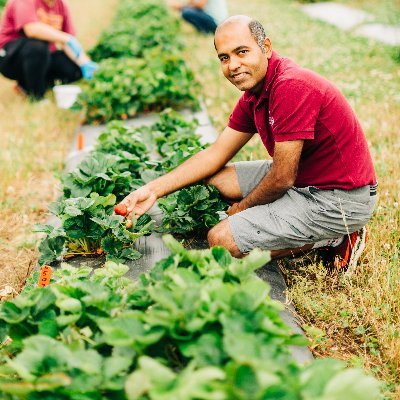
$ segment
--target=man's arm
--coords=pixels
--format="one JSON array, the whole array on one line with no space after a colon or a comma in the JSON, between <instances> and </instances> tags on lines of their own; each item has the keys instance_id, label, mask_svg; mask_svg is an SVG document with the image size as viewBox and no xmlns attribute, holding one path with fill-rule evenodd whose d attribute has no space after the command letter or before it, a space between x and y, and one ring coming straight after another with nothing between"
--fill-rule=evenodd
<instances>
[{"instance_id":1,"label":"man's arm","mask_svg":"<svg viewBox=\"0 0 400 400\"><path fill-rule=\"evenodd\" d=\"M42 22L31 22L24 25L23 30L25 34L28 38L33 38L46 41L48 42L61 44L63 50L67 56L79 66L81 66L86 63L90 61L90 60L86 53L82 50L78 58L76 56L71 48L67 44L73 37L67 33L54 28L51 26ZM80 46L79 41L76 45Z\"/></svg>"},{"instance_id":2,"label":"man's arm","mask_svg":"<svg viewBox=\"0 0 400 400\"><path fill-rule=\"evenodd\" d=\"M31 22L24 25L23 30L25 34L28 38L33 38L50 42L57 43L66 44L70 37L70 35L57 29L56 29L49 25L42 22Z\"/></svg>"},{"instance_id":3,"label":"man's arm","mask_svg":"<svg viewBox=\"0 0 400 400\"><path fill-rule=\"evenodd\" d=\"M135 216L139 216L149 210L158 198L162 197L189 185L211 176L220 170L250 139L252 135L248 133L239 132L227 126L214 144L194 155L172 171L150 182L144 186L133 192L121 202L127 206L129 215L134 211Z\"/></svg>"},{"instance_id":4,"label":"man's arm","mask_svg":"<svg viewBox=\"0 0 400 400\"><path fill-rule=\"evenodd\" d=\"M187 6L195 8L202 9L207 5L207 1L209 0L190 0L186 2L169 1L168 3L170 7L176 10L180 10L184 7Z\"/></svg>"},{"instance_id":5,"label":"man's arm","mask_svg":"<svg viewBox=\"0 0 400 400\"><path fill-rule=\"evenodd\" d=\"M255 188L244 198L239 203L235 203L229 210L227 214L232 215L251 207L258 205L271 203L284 195L288 189L292 188L297 176L298 166L303 146L303 140L295 140L297 141L277 142L275 144L273 163L271 169Z\"/></svg>"},{"instance_id":6,"label":"man's arm","mask_svg":"<svg viewBox=\"0 0 400 400\"><path fill-rule=\"evenodd\" d=\"M195 8L202 9L207 5L207 1L209 0L190 0L188 3L188 5Z\"/></svg>"}]
</instances>

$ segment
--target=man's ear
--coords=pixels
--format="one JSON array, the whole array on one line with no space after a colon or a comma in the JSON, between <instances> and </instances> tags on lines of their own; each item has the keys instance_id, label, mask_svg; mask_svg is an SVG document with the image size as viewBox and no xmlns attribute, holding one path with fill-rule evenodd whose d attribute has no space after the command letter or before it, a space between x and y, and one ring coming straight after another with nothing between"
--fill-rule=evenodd
<instances>
[{"instance_id":1,"label":"man's ear","mask_svg":"<svg viewBox=\"0 0 400 400\"><path fill-rule=\"evenodd\" d=\"M269 38L267 37L264 41L264 46L266 55L268 59L270 59L272 55L272 44Z\"/></svg>"}]
</instances>

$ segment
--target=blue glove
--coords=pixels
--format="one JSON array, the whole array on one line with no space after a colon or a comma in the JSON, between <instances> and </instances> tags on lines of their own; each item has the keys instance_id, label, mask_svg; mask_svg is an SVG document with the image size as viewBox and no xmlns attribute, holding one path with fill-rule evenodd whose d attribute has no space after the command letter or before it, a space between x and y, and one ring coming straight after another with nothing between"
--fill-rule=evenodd
<instances>
[{"instance_id":1,"label":"blue glove","mask_svg":"<svg viewBox=\"0 0 400 400\"><path fill-rule=\"evenodd\" d=\"M82 47L78 40L75 37L71 36L70 37L66 44L73 53L75 58L78 59L82 53L83 51Z\"/></svg>"},{"instance_id":2,"label":"blue glove","mask_svg":"<svg viewBox=\"0 0 400 400\"><path fill-rule=\"evenodd\" d=\"M89 80L93 77L94 72L99 68L98 64L92 61L89 61L80 66L83 78Z\"/></svg>"}]
</instances>

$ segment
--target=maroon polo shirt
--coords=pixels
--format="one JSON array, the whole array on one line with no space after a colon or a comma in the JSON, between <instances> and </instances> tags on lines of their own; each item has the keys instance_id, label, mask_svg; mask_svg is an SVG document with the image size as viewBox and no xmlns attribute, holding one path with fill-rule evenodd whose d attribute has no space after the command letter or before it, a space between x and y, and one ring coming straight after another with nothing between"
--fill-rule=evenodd
<instances>
[{"instance_id":1,"label":"maroon polo shirt","mask_svg":"<svg viewBox=\"0 0 400 400\"><path fill-rule=\"evenodd\" d=\"M299 164L298 173L294 187L314 186L321 189L332 189L336 188L349 190L355 188L376 183L375 172L365 136L358 120L346 99L335 86L326 79L311 71L300 67L290 60L279 56L276 52L272 53L262 91L259 96L247 90L239 100L230 117L228 126L240 132L253 133L258 132L269 154L273 157L275 143L294 140L305 140Z\"/></svg>"}]
</instances>

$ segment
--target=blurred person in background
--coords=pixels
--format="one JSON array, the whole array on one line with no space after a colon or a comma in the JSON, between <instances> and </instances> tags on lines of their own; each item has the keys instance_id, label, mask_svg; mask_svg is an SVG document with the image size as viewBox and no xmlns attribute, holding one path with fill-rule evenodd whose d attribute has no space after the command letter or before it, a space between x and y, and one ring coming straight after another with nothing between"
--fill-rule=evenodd
<instances>
[{"instance_id":1,"label":"blurred person in background","mask_svg":"<svg viewBox=\"0 0 400 400\"><path fill-rule=\"evenodd\" d=\"M228 12L226 2L225 0L190 0L186 3L178 2L171 2L169 3L171 7L181 12L182 18L194 26L199 32L207 34L209 33L213 34L220 23L228 17Z\"/></svg>"},{"instance_id":2,"label":"blurred person in background","mask_svg":"<svg viewBox=\"0 0 400 400\"><path fill-rule=\"evenodd\" d=\"M75 31L68 6L65 0L8 0L4 10L0 26L0 71L5 77L17 81L16 91L27 95L34 100L42 99L47 89L54 86L55 82L68 83L76 81L82 78L90 79L98 65L91 61L84 51L80 43L75 37Z\"/></svg>"}]
</instances>

